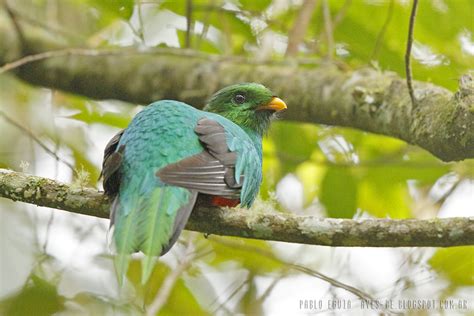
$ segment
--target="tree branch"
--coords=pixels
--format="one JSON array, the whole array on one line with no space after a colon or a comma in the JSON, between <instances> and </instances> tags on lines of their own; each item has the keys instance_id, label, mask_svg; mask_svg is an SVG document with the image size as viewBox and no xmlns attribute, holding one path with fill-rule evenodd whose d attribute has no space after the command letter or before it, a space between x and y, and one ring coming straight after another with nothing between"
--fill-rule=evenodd
<instances>
[{"instance_id":1,"label":"tree branch","mask_svg":"<svg viewBox=\"0 0 474 316\"><path fill-rule=\"evenodd\" d=\"M131 49L103 50L94 55L67 54L25 64L15 70L16 75L30 83L75 93L98 99L117 99L130 102L146 104L159 99L177 99L198 106L204 105L208 97L219 88L236 82L251 81L261 82L269 87L290 105L284 119L350 127L398 138L425 149L444 161L452 161L474 158L474 104L471 102L474 92L454 94L445 89L431 84L413 81L417 94L417 108L412 112L411 100L404 79L393 73L370 69L363 69L350 72L343 71L331 63L296 66L277 62L262 63L241 58L221 57L182 50L159 49L142 52ZM0 15L0 64L24 57L18 47L18 40L15 36L11 24L3 22ZM31 53L65 49L62 45L43 34L25 27L24 32Z\"/></svg>"},{"instance_id":2,"label":"tree branch","mask_svg":"<svg viewBox=\"0 0 474 316\"><path fill-rule=\"evenodd\" d=\"M206 198L200 198L186 227L186 229L211 234L318 245L358 247L445 247L465 245L474 245L474 217L423 220L409 219L405 220L373 219L358 220L323 218L265 211L260 210L256 207L250 210L209 207ZM20 201L36 205L60 209L71 212L105 218L109 216L109 201L102 193L90 188L76 188L53 180L11 171L0 168L0 196L15 201Z\"/></svg>"},{"instance_id":3,"label":"tree branch","mask_svg":"<svg viewBox=\"0 0 474 316\"><path fill-rule=\"evenodd\" d=\"M301 6L294 24L288 35L288 43L286 51L286 56L296 56L298 52L298 47L301 43L305 35L311 19L314 13L317 4L317 0L305 0Z\"/></svg>"}]
</instances>

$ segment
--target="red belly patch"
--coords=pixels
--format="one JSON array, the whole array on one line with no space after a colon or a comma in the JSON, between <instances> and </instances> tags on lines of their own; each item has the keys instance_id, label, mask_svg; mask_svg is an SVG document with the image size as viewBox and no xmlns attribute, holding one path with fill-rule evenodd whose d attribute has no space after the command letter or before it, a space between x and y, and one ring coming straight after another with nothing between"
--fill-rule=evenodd
<instances>
[{"instance_id":1,"label":"red belly patch","mask_svg":"<svg viewBox=\"0 0 474 316\"><path fill-rule=\"evenodd\" d=\"M229 199L218 196L213 196L211 201L212 205L217 206L223 207L225 206L229 207L233 207L237 206L240 202L240 200L238 199Z\"/></svg>"}]
</instances>

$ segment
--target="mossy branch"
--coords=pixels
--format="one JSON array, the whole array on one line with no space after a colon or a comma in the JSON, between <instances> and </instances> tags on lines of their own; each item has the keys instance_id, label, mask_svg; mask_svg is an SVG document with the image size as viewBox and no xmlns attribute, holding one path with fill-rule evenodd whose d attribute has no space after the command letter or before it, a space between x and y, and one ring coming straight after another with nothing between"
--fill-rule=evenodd
<instances>
[{"instance_id":1,"label":"mossy branch","mask_svg":"<svg viewBox=\"0 0 474 316\"><path fill-rule=\"evenodd\" d=\"M400 220L382 219L367 219L359 220L318 218L311 216L300 216L261 210L257 207L249 210L210 207L205 198L201 198L194 209L186 228L203 233L307 244L333 246L360 247L445 247L465 245L474 245L474 217L421 220L413 219ZM101 192L90 188L77 188L53 180L2 169L0 169L0 196L11 200L64 210L70 212L105 218L109 216L109 201Z\"/></svg>"},{"instance_id":2,"label":"mossy branch","mask_svg":"<svg viewBox=\"0 0 474 316\"><path fill-rule=\"evenodd\" d=\"M417 101L417 108L412 111L411 100L404 79L393 73L370 69L343 71L333 63L325 64L314 61L304 64L295 60L291 63L285 62L258 62L241 58L212 56L186 50L172 49L161 49L142 51L132 49L92 50L72 49L45 34L25 26L23 30L28 47L21 46L12 25L0 15L0 65L24 58L23 52L51 57L42 59L28 58L35 61L24 64L14 70L17 76L30 83L83 95L98 99L115 99L144 104L161 99L177 99L199 107L205 104L207 98L219 88L236 82L253 81L264 83L285 100L289 107L284 119L350 127L398 138L425 149L444 161L452 161L474 158L474 90L471 83L468 87L461 85L456 93L428 83L413 81L414 95ZM49 51L57 51L57 53L44 54Z\"/></svg>"}]
</instances>

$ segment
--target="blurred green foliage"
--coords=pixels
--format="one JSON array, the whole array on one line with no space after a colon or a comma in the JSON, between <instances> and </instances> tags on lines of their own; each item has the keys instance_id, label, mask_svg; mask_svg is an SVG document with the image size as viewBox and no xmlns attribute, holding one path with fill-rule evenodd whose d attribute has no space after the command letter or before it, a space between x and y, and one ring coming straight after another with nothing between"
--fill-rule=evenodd
<instances>
[{"instance_id":1,"label":"blurred green foliage","mask_svg":"<svg viewBox=\"0 0 474 316\"><path fill-rule=\"evenodd\" d=\"M64 309L65 298L59 295L56 285L52 284L36 275L32 274L30 280L28 280L23 289L15 295L11 297L8 297L1 302L0 307L0 311L3 315L18 316L31 315L46 316L51 315Z\"/></svg>"},{"instance_id":2,"label":"blurred green foliage","mask_svg":"<svg viewBox=\"0 0 474 316\"><path fill-rule=\"evenodd\" d=\"M438 250L434 256L430 259L430 263L433 268L449 278L453 283L453 285L463 286L470 286L474 285L474 276L473 272L474 260L474 247L454 247L456 248L442 249Z\"/></svg>"},{"instance_id":3,"label":"blurred green foliage","mask_svg":"<svg viewBox=\"0 0 474 316\"><path fill-rule=\"evenodd\" d=\"M164 307L160 312L160 315L208 315L199 304L191 291L186 285L183 279L178 279L173 288L166 305ZM148 305L153 301L163 284L165 277L170 274L171 270L168 266L160 262L157 263L152 273L152 277L145 287L141 285L141 265L139 261L136 260L131 263L127 276L134 286L139 295L136 297L143 297L144 301L143 304Z\"/></svg>"}]
</instances>

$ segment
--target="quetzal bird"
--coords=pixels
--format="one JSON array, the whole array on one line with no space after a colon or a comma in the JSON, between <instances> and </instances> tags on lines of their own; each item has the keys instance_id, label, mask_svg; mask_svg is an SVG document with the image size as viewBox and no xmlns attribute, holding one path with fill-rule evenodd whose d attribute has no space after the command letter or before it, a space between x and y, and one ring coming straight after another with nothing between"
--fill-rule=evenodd
<instances>
[{"instance_id":1,"label":"quetzal bird","mask_svg":"<svg viewBox=\"0 0 474 316\"><path fill-rule=\"evenodd\" d=\"M142 267L142 284L147 281L153 268L153 257L165 254L175 244L189 217L199 193L214 196L212 202L218 205L235 205L239 203L244 207L250 207L258 193L262 178L262 136L268 129L275 112L286 109L286 104L263 85L252 83L243 83L226 87L214 94L202 111L178 101L164 100L153 103L137 114L127 128L116 135L105 148L102 174L105 193L111 198L111 225L114 229L113 240L116 249L115 264L120 284L128 267L130 253L141 251L146 255Z\"/></svg>"}]
</instances>

